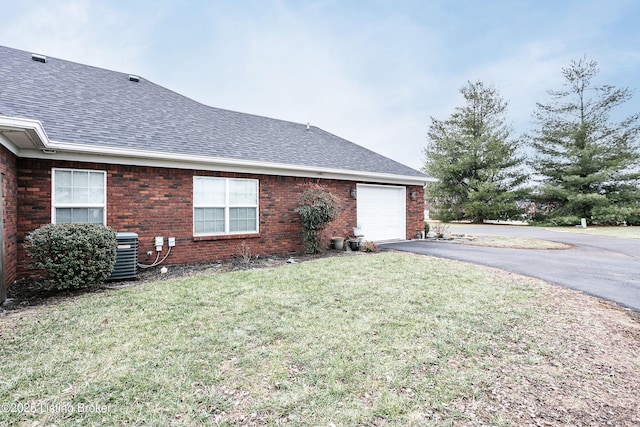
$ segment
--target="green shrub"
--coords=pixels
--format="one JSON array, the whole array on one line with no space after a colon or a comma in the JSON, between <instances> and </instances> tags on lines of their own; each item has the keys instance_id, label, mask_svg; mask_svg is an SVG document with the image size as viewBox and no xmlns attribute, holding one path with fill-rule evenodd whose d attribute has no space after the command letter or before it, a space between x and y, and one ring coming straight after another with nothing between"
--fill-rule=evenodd
<instances>
[{"instance_id":1,"label":"green shrub","mask_svg":"<svg viewBox=\"0 0 640 427\"><path fill-rule=\"evenodd\" d=\"M26 248L36 268L45 270L57 289L82 288L101 283L109 276L115 264L117 244L115 231L110 228L95 224L73 223L75 224L49 224L32 231L26 236Z\"/></svg>"},{"instance_id":2,"label":"green shrub","mask_svg":"<svg viewBox=\"0 0 640 427\"><path fill-rule=\"evenodd\" d=\"M326 191L321 186L313 184L308 187L302 194L298 200L298 206L295 211L300 215L303 232L303 241L305 246L306 252L312 254L321 252L321 234L326 225L337 217L336 202L332 194Z\"/></svg>"},{"instance_id":3,"label":"green shrub","mask_svg":"<svg viewBox=\"0 0 640 427\"><path fill-rule=\"evenodd\" d=\"M425 220L424 231L424 237L426 238L430 230L430 225Z\"/></svg>"},{"instance_id":4,"label":"green shrub","mask_svg":"<svg viewBox=\"0 0 640 427\"><path fill-rule=\"evenodd\" d=\"M598 225L619 225L625 223L628 225L640 225L640 206L622 206L613 205L605 207L597 207L592 210L593 218L592 223Z\"/></svg>"},{"instance_id":5,"label":"green shrub","mask_svg":"<svg viewBox=\"0 0 640 427\"><path fill-rule=\"evenodd\" d=\"M556 226L572 226L581 224L581 218L574 215L569 215L567 216L558 216L550 218L547 218L547 222L551 225Z\"/></svg>"}]
</instances>

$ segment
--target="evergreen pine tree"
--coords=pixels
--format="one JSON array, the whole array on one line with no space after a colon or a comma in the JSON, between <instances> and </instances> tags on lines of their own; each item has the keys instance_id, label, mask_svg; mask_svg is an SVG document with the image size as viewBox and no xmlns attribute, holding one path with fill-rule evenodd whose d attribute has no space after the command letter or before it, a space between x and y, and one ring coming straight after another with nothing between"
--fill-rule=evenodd
<instances>
[{"instance_id":1,"label":"evergreen pine tree","mask_svg":"<svg viewBox=\"0 0 640 427\"><path fill-rule=\"evenodd\" d=\"M541 179L541 185L536 189L535 199L547 208L548 220L560 225L577 224L582 217L595 224L640 223L640 190L638 186L640 175L638 140L640 114L635 114L617 123L610 121L611 111L632 98L631 92L628 88L618 89L610 85L594 86L592 81L599 71L596 61L589 61L585 58L571 62L569 67L561 69L565 80L565 90L549 91L551 102L544 104L538 103L534 117L538 127L530 137L535 154L531 164Z\"/></svg>"},{"instance_id":2,"label":"evergreen pine tree","mask_svg":"<svg viewBox=\"0 0 640 427\"><path fill-rule=\"evenodd\" d=\"M519 167L525 161L517 152L521 142L511 137L511 128L505 122L507 105L495 88L478 81L460 88L466 105L456 108L454 113L446 120L438 120L432 117L428 133L429 143L424 151L425 159L424 172L439 180L426 186L427 199L435 209L435 216L443 221L469 219L475 222L481 222L486 219L505 219L514 217L520 211L515 204L522 193L516 190L527 178Z\"/></svg>"}]
</instances>

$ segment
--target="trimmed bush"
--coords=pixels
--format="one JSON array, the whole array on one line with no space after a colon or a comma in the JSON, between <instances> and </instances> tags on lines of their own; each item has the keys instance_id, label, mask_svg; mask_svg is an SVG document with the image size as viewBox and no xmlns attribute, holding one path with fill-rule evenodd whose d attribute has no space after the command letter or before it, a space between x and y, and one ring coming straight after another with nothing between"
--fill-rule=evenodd
<instances>
[{"instance_id":1,"label":"trimmed bush","mask_svg":"<svg viewBox=\"0 0 640 427\"><path fill-rule=\"evenodd\" d=\"M312 184L304 191L298 200L298 206L295 210L300 216L303 232L303 240L307 254L313 254L322 252L321 241L321 234L327 224L335 220L337 216L336 205L336 201L332 194L319 185Z\"/></svg>"},{"instance_id":2,"label":"trimmed bush","mask_svg":"<svg viewBox=\"0 0 640 427\"><path fill-rule=\"evenodd\" d=\"M32 231L26 236L26 249L31 258L35 267L46 271L54 286L59 289L74 289L86 287L101 283L109 276L115 264L117 244L115 230L104 226L95 224L73 223L75 224L49 224Z\"/></svg>"}]
</instances>

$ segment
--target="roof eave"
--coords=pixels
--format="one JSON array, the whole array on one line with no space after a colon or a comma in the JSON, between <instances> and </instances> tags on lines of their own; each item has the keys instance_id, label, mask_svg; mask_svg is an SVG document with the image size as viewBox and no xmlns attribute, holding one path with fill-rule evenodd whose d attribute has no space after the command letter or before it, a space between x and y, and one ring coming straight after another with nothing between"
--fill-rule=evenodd
<instances>
[{"instance_id":1,"label":"roof eave","mask_svg":"<svg viewBox=\"0 0 640 427\"><path fill-rule=\"evenodd\" d=\"M99 161L104 163L177 168L182 169L194 169L252 173L257 174L294 176L326 179L353 180L410 185L424 185L433 178L416 176L327 168L299 165L207 156L170 153L148 150L126 149L118 147L111 147L51 141L46 145L50 153L47 157L71 161ZM23 152L24 157L42 157L42 153L36 152L29 153Z\"/></svg>"},{"instance_id":2,"label":"roof eave","mask_svg":"<svg viewBox=\"0 0 640 427\"><path fill-rule=\"evenodd\" d=\"M121 148L54 141L49 139L40 121L0 115L0 142L17 156L29 158L46 158L71 161L80 161L147 166L239 172L272 175L277 175L372 182L409 185L423 185L434 180L430 177L320 167L207 156L172 153L148 150L126 149Z\"/></svg>"},{"instance_id":3,"label":"roof eave","mask_svg":"<svg viewBox=\"0 0 640 427\"><path fill-rule=\"evenodd\" d=\"M3 144L11 151L15 154L23 150L46 150L50 142L48 137L41 122L37 120L12 117L0 115L0 134L7 143Z\"/></svg>"}]
</instances>

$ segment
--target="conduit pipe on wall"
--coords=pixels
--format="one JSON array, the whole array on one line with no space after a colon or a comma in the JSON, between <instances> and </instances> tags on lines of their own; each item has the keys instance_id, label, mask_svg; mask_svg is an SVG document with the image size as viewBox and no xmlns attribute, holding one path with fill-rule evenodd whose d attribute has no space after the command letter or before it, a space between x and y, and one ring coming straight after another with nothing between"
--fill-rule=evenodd
<instances>
[{"instance_id":1,"label":"conduit pipe on wall","mask_svg":"<svg viewBox=\"0 0 640 427\"><path fill-rule=\"evenodd\" d=\"M167 254L159 261L158 260L160 257L161 252L159 251L157 252L157 256L155 261L151 264L149 265L138 263L137 265L141 268L150 268L159 265L166 260L169 255L170 255L172 247L169 247Z\"/></svg>"}]
</instances>

